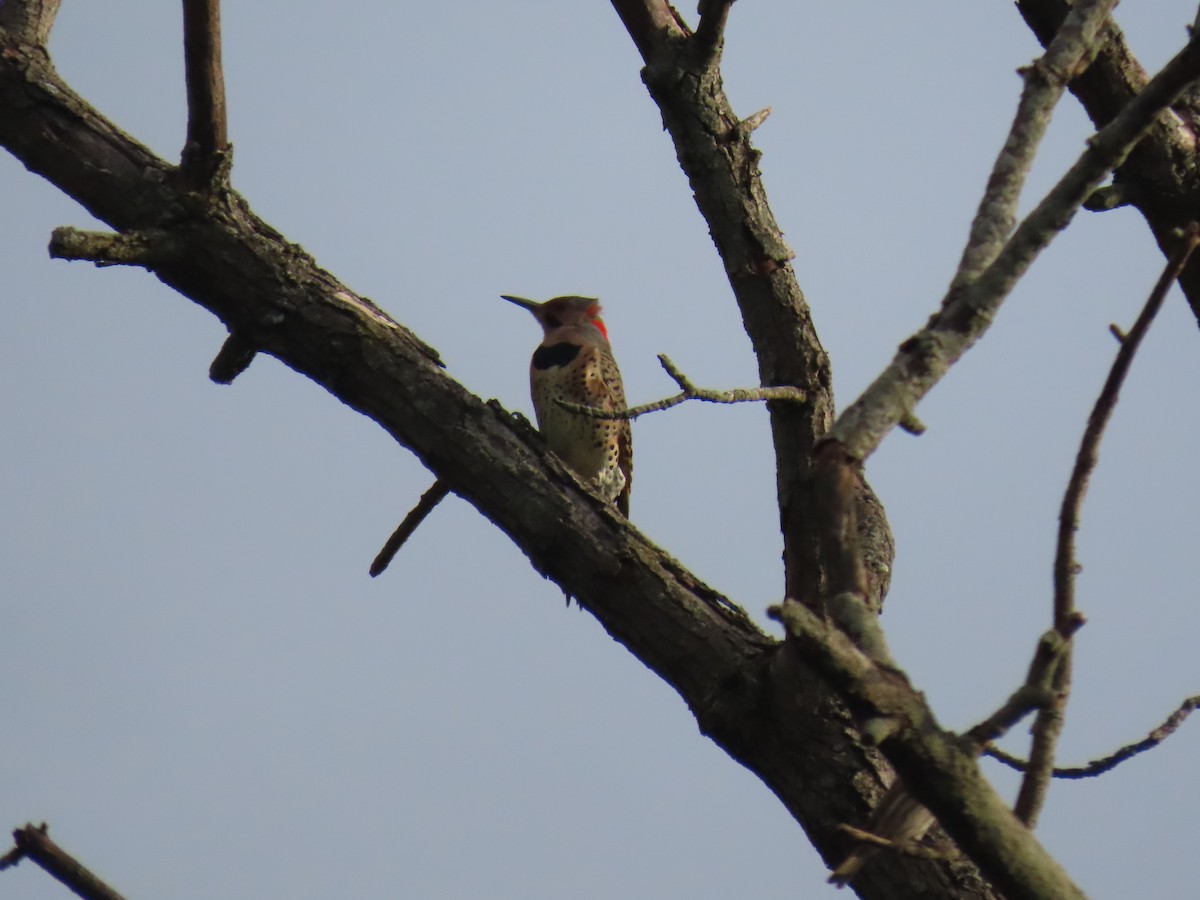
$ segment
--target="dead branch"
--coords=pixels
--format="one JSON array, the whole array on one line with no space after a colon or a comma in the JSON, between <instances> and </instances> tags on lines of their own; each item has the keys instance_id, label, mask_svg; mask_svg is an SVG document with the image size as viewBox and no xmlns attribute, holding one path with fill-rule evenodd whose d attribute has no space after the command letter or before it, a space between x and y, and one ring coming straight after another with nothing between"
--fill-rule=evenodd
<instances>
[{"instance_id":1,"label":"dead branch","mask_svg":"<svg viewBox=\"0 0 1200 900\"><path fill-rule=\"evenodd\" d=\"M897 355L881 375L844 411L830 430L827 438L842 443L850 455L861 460L870 455L884 438L964 353L986 332L1006 297L1040 252L1070 222L1082 203L1113 169L1119 165L1159 116L1200 73L1200 39L1191 40L1109 124L1092 137L1086 151L1023 221L979 277L960 290L948 293L939 312L919 331L902 344Z\"/></svg>"},{"instance_id":2,"label":"dead branch","mask_svg":"<svg viewBox=\"0 0 1200 900\"><path fill-rule=\"evenodd\" d=\"M0 859L0 870L17 863L23 858L28 858L77 895L85 900L123 900L122 896L109 887L48 837L47 827L44 823L38 826L29 825L16 829L13 833L15 848Z\"/></svg>"},{"instance_id":3,"label":"dead branch","mask_svg":"<svg viewBox=\"0 0 1200 900\"><path fill-rule=\"evenodd\" d=\"M225 183L231 161L222 62L219 0L184 0L184 52L188 110L187 136L181 159L181 170L188 183L197 190L210 190Z\"/></svg>"},{"instance_id":4,"label":"dead branch","mask_svg":"<svg viewBox=\"0 0 1200 900\"><path fill-rule=\"evenodd\" d=\"M642 415L671 408L689 400L696 400L724 404L771 401L805 402L807 396L803 390L789 386L774 386L749 389L737 389L722 391L698 388L681 372L665 354L659 354L658 358L662 366L681 388L681 394L623 410L609 410L563 400L558 401L559 405L568 410L594 418L609 419L634 419Z\"/></svg>"},{"instance_id":5,"label":"dead branch","mask_svg":"<svg viewBox=\"0 0 1200 900\"><path fill-rule=\"evenodd\" d=\"M906 724L890 734L882 747L918 803L934 814L958 844L1006 895L1026 897L1083 898L1082 892L1029 831L1009 813L1007 806L980 772L977 762L978 745L941 729L920 692L914 690L900 671L878 665L835 626L800 603L789 600L768 610L769 616L783 623L798 649L841 691L860 718L890 718Z\"/></svg>"},{"instance_id":6,"label":"dead branch","mask_svg":"<svg viewBox=\"0 0 1200 900\"><path fill-rule=\"evenodd\" d=\"M1024 86L1010 131L995 163L969 233L969 237L951 287L951 295L978 277L996 258L1014 228L1021 191L1053 111L1071 79L1089 63L1098 46L1098 38L1117 0L1082 0L1074 5L1042 57L1023 70Z\"/></svg>"},{"instance_id":7,"label":"dead branch","mask_svg":"<svg viewBox=\"0 0 1200 900\"><path fill-rule=\"evenodd\" d=\"M449 485L439 478L421 497L416 505L406 516L385 543L371 564L369 571L370 577L376 577L384 571L404 544L429 514L449 494Z\"/></svg>"},{"instance_id":8,"label":"dead branch","mask_svg":"<svg viewBox=\"0 0 1200 900\"><path fill-rule=\"evenodd\" d=\"M1054 629L1068 641L1073 631L1073 623L1078 617L1075 607L1075 587L1078 564L1075 553L1075 534L1079 526L1080 512L1098 456L1099 446L1116 406L1121 388L1140 345L1172 286L1186 265L1200 238L1200 227L1192 222L1162 273L1131 330L1123 338L1105 383L1089 417L1061 505L1054 570ZM1071 686L1072 654L1068 645L1054 673L1053 700L1039 712L1033 727L1030 757L1014 808L1015 815L1032 828L1035 824L1046 796L1054 766L1054 754L1062 726Z\"/></svg>"},{"instance_id":9,"label":"dead branch","mask_svg":"<svg viewBox=\"0 0 1200 900\"><path fill-rule=\"evenodd\" d=\"M44 51L62 0L24 0L24 2L12 2L0 3L0 29L8 33L14 42L40 48Z\"/></svg>"},{"instance_id":10,"label":"dead branch","mask_svg":"<svg viewBox=\"0 0 1200 900\"><path fill-rule=\"evenodd\" d=\"M1104 774L1131 758L1156 747L1173 734L1200 704L1200 694L1186 699L1162 724L1151 730L1145 738L1122 747L1113 753L1080 766L1055 768L1051 771L1054 778L1077 779L1095 777ZM995 746L987 746L983 753L1018 771L1026 771L1028 762L1012 755Z\"/></svg>"},{"instance_id":11,"label":"dead branch","mask_svg":"<svg viewBox=\"0 0 1200 900\"><path fill-rule=\"evenodd\" d=\"M712 56L720 52L728 16L734 0L701 0L698 4L699 21L692 40L706 56Z\"/></svg>"}]
</instances>

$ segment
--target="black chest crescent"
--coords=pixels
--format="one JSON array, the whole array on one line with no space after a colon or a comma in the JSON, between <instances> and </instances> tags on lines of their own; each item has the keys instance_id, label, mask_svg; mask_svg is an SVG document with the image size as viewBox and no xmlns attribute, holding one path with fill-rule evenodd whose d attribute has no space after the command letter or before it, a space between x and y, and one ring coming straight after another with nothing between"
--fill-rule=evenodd
<instances>
[{"instance_id":1,"label":"black chest crescent","mask_svg":"<svg viewBox=\"0 0 1200 900\"><path fill-rule=\"evenodd\" d=\"M581 349L581 345L563 342L551 345L538 347L532 358L532 367L539 370L563 367L571 363L578 355Z\"/></svg>"}]
</instances>

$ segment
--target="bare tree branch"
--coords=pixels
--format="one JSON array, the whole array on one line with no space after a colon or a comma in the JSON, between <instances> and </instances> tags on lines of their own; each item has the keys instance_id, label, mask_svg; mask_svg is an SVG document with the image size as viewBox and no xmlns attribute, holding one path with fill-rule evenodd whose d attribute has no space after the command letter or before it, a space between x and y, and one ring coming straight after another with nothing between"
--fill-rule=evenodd
<instances>
[{"instance_id":1,"label":"bare tree branch","mask_svg":"<svg viewBox=\"0 0 1200 900\"><path fill-rule=\"evenodd\" d=\"M608 419L635 419L645 414L671 408L689 400L697 400L721 404L734 404L748 402L781 401L804 403L807 397L801 389L785 386L727 390L722 391L698 388L685 376L665 354L659 354L658 358L662 366L681 388L681 393L674 396L623 410L609 410L563 400L558 401L560 406L573 412L595 418Z\"/></svg>"},{"instance_id":2,"label":"bare tree branch","mask_svg":"<svg viewBox=\"0 0 1200 900\"><path fill-rule=\"evenodd\" d=\"M1111 195L1105 187L1095 203L1109 208L1132 203L1146 219L1165 257L1170 257L1176 244L1175 234L1195 215L1195 197L1200 189L1200 168L1191 162L1200 146L1200 108L1192 90L1173 104L1173 114L1160 116L1114 174ZM1068 85L1098 129L1110 123L1127 104L1145 88L1149 78L1129 48L1120 29L1110 21L1094 64ZM1016 0L1017 9L1042 44L1048 44L1071 8L1070 0ZM1200 323L1200 260L1194 258L1178 279L1194 315Z\"/></svg>"},{"instance_id":3,"label":"bare tree branch","mask_svg":"<svg viewBox=\"0 0 1200 900\"><path fill-rule=\"evenodd\" d=\"M1117 0L1081 0L1074 5L1042 57L1022 71L1025 84L1011 128L994 166L970 230L969 237L951 287L951 294L977 278L996 258L1015 225L1017 208L1022 188L1053 111L1065 90L1067 83L1081 67L1085 69L1098 46L1098 36Z\"/></svg>"},{"instance_id":4,"label":"bare tree branch","mask_svg":"<svg viewBox=\"0 0 1200 900\"><path fill-rule=\"evenodd\" d=\"M718 54L710 53L671 13L662 0L613 0L613 4L647 64L641 75L662 116L722 262L756 354L760 386L796 386L809 398L805 404L771 404L770 412L785 560L785 589L788 596L812 598L820 594L825 578L816 533L809 515L812 450L833 418L832 377L828 358L816 332L811 313L790 262L793 257L767 201L758 164L760 155L749 140L759 115L744 120L735 113L723 87ZM865 501L864 525L881 536L887 529L881 506ZM705 5L710 16L720 9Z\"/></svg>"},{"instance_id":5,"label":"bare tree branch","mask_svg":"<svg viewBox=\"0 0 1200 900\"><path fill-rule=\"evenodd\" d=\"M371 564L369 571L370 577L376 577L384 571L404 544L431 512L449 494L449 484L439 479L423 494L417 504L406 516L385 543Z\"/></svg>"},{"instance_id":6,"label":"bare tree branch","mask_svg":"<svg viewBox=\"0 0 1200 900\"><path fill-rule=\"evenodd\" d=\"M123 234L87 231L70 227L58 227L52 233L48 249L51 258L70 260L90 261L100 267L118 265L142 266L148 268L180 252L182 248L168 231L160 229L141 231L130 231Z\"/></svg>"},{"instance_id":7,"label":"bare tree branch","mask_svg":"<svg viewBox=\"0 0 1200 900\"><path fill-rule=\"evenodd\" d=\"M1099 776L1106 773L1122 763L1146 751L1156 747L1173 734L1179 727L1200 705L1200 694L1186 699L1163 723L1151 731L1145 738L1122 747L1110 755L1094 760L1082 766L1055 768L1051 771L1054 778L1079 779ZM1025 772L1029 763L993 746L988 746L983 753L1018 771Z\"/></svg>"},{"instance_id":8,"label":"bare tree branch","mask_svg":"<svg viewBox=\"0 0 1200 900\"><path fill-rule=\"evenodd\" d=\"M989 328L999 307L1040 251L1070 222L1082 202L1111 170L1120 164L1158 116L1200 72L1200 40L1194 39L1104 128L1091 138L1087 150L1014 232L995 259L977 279L958 292L947 295L942 308L924 328L905 341L891 364L839 418L827 437L842 444L853 458L864 459L949 369Z\"/></svg>"},{"instance_id":9,"label":"bare tree branch","mask_svg":"<svg viewBox=\"0 0 1200 900\"><path fill-rule=\"evenodd\" d=\"M15 848L0 859L0 870L16 864L22 858L28 858L77 895L85 900L123 900L120 894L109 887L48 837L46 824L38 826L29 825L16 829L13 833Z\"/></svg>"},{"instance_id":10,"label":"bare tree branch","mask_svg":"<svg viewBox=\"0 0 1200 900\"><path fill-rule=\"evenodd\" d=\"M667 39L687 37L687 31L667 0L610 0L642 56L647 59L657 53Z\"/></svg>"},{"instance_id":11,"label":"bare tree branch","mask_svg":"<svg viewBox=\"0 0 1200 900\"><path fill-rule=\"evenodd\" d=\"M0 4L0 30L9 33L11 43L24 44L44 50L62 0L10 0Z\"/></svg>"},{"instance_id":12,"label":"bare tree branch","mask_svg":"<svg viewBox=\"0 0 1200 900\"><path fill-rule=\"evenodd\" d=\"M952 856L941 851L927 847L915 841L898 842L843 823L839 828L850 837L857 841L895 852L916 857L937 860L952 858Z\"/></svg>"},{"instance_id":13,"label":"bare tree branch","mask_svg":"<svg viewBox=\"0 0 1200 900\"><path fill-rule=\"evenodd\" d=\"M257 353L257 348L237 334L231 333L223 343L217 355L210 364L209 375L210 380L217 384L228 385L249 367Z\"/></svg>"},{"instance_id":14,"label":"bare tree branch","mask_svg":"<svg viewBox=\"0 0 1200 900\"><path fill-rule=\"evenodd\" d=\"M1078 564L1075 554L1075 534L1079 526L1080 512L1098 456L1100 442L1118 401L1120 391L1137 351L1169 292L1200 240L1200 228L1193 222L1157 282L1130 332L1124 337L1104 385L1090 415L1061 505L1054 572L1054 629L1068 640L1079 615L1075 606L1075 587ZM1035 825L1046 796L1054 766L1055 749L1061 731L1071 687L1072 653L1069 645L1054 673L1054 699L1040 711L1034 724L1030 757L1014 808L1016 815L1031 828Z\"/></svg>"},{"instance_id":15,"label":"bare tree branch","mask_svg":"<svg viewBox=\"0 0 1200 900\"><path fill-rule=\"evenodd\" d=\"M188 109L187 137L181 158L181 170L186 180L195 189L206 190L226 180L230 160L226 104L221 51L220 0L183 0L184 26L184 48Z\"/></svg>"},{"instance_id":16,"label":"bare tree branch","mask_svg":"<svg viewBox=\"0 0 1200 900\"><path fill-rule=\"evenodd\" d=\"M967 734L981 749L1007 732L1029 713L1044 707L1053 701L1052 683L1058 664L1067 648L1067 641L1054 629L1042 635L1024 682L991 717L971 728Z\"/></svg>"},{"instance_id":17,"label":"bare tree branch","mask_svg":"<svg viewBox=\"0 0 1200 900\"><path fill-rule=\"evenodd\" d=\"M977 762L978 745L941 729L920 693L912 689L902 672L877 665L840 631L801 604L789 600L767 611L770 616L783 622L801 652L805 653L845 696L859 715L868 718L890 718L907 724L886 738L883 748L918 802L934 813L962 850L970 856L1005 895L1012 898L1083 898L1082 892L1009 809L980 772Z\"/></svg>"},{"instance_id":18,"label":"bare tree branch","mask_svg":"<svg viewBox=\"0 0 1200 900\"><path fill-rule=\"evenodd\" d=\"M727 19L734 0L700 0L698 7L700 19L694 35L694 40L703 53L711 57L720 52Z\"/></svg>"}]
</instances>

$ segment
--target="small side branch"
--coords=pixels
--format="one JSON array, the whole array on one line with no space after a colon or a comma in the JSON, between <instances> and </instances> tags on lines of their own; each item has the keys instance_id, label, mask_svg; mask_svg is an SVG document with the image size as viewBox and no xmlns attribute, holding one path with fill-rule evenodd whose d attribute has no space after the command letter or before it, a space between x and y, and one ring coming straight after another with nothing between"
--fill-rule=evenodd
<instances>
[{"instance_id":1,"label":"small side branch","mask_svg":"<svg viewBox=\"0 0 1200 900\"><path fill-rule=\"evenodd\" d=\"M15 865L21 858L28 858L84 900L123 900L122 896L109 887L48 837L46 824L37 826L29 825L16 829L13 833L15 848L0 859L0 869Z\"/></svg>"},{"instance_id":2,"label":"small side branch","mask_svg":"<svg viewBox=\"0 0 1200 900\"><path fill-rule=\"evenodd\" d=\"M1098 456L1100 442L1117 403L1120 391L1138 349L1172 285L1182 271L1200 239L1200 227L1192 222L1164 269L1133 327L1120 341L1120 347L1101 392L1092 410L1061 505L1054 572L1054 629L1068 641L1080 618L1075 606L1075 582L1079 567L1075 554L1075 534L1079 526L1080 512ZM1014 809L1015 814L1031 828L1036 823L1053 773L1055 748L1061 731L1071 684L1071 652L1068 646L1055 672L1053 701L1041 710L1034 724L1030 758Z\"/></svg>"},{"instance_id":3,"label":"small side branch","mask_svg":"<svg viewBox=\"0 0 1200 900\"><path fill-rule=\"evenodd\" d=\"M895 841L871 832L844 823L838 825L838 829L856 841L916 858L939 860L950 859L956 857L958 853L949 853L921 844L915 840L905 841Z\"/></svg>"},{"instance_id":4,"label":"small side branch","mask_svg":"<svg viewBox=\"0 0 1200 900\"><path fill-rule=\"evenodd\" d=\"M429 514L449 494L449 486L439 478L422 496L415 507L411 510L389 538L372 563L368 573L374 578L383 572L403 545Z\"/></svg>"},{"instance_id":5,"label":"small side branch","mask_svg":"<svg viewBox=\"0 0 1200 900\"><path fill-rule=\"evenodd\" d=\"M101 267L115 265L134 265L149 268L176 254L177 242L166 231L137 231L125 233L92 232L69 227L58 227L52 232L49 248L50 258L90 261Z\"/></svg>"},{"instance_id":6,"label":"small side branch","mask_svg":"<svg viewBox=\"0 0 1200 900\"><path fill-rule=\"evenodd\" d=\"M186 142L181 158L182 173L190 185L198 190L210 189L227 178L230 156L221 51L220 10L219 0L183 0L184 20L184 42L188 111L188 120Z\"/></svg>"},{"instance_id":7,"label":"small side branch","mask_svg":"<svg viewBox=\"0 0 1200 900\"><path fill-rule=\"evenodd\" d=\"M698 388L685 376L665 354L660 354L658 358L662 366L681 389L681 393L671 397L623 410L609 410L562 400L558 401L561 406L570 411L595 418L632 420L647 413L668 409L689 400L699 400L712 403L731 404L748 402L781 401L803 403L808 398L803 390L790 386L770 386L751 389L737 389L722 391Z\"/></svg>"},{"instance_id":8,"label":"small side branch","mask_svg":"<svg viewBox=\"0 0 1200 900\"><path fill-rule=\"evenodd\" d=\"M713 60L719 53L723 43L723 36L729 12L734 0L700 0L698 7L700 19L692 39L706 59Z\"/></svg>"},{"instance_id":9,"label":"small side branch","mask_svg":"<svg viewBox=\"0 0 1200 900\"><path fill-rule=\"evenodd\" d=\"M1130 205L1133 201L1126 186L1121 184L1113 184L1096 188L1083 204L1084 208L1090 211L1098 212L1107 211Z\"/></svg>"},{"instance_id":10,"label":"small side branch","mask_svg":"<svg viewBox=\"0 0 1200 900\"><path fill-rule=\"evenodd\" d=\"M1075 556L1075 533L1079 527L1080 511L1090 483L1090 477L1098 461L1099 444L1119 398L1119 393L1137 352L1155 317L1161 308L1167 294L1187 263L1200 240L1200 226L1192 222L1165 267L1133 327L1121 340L1119 349L1101 392L1093 407L1061 505L1054 575L1055 592L1054 609L1055 627L1062 633L1068 629L1075 612L1075 576L1079 568Z\"/></svg>"},{"instance_id":11,"label":"small side branch","mask_svg":"<svg viewBox=\"0 0 1200 900\"><path fill-rule=\"evenodd\" d=\"M227 385L248 368L257 352L256 346L243 338L236 332L232 332L223 344L210 366L209 377L214 383Z\"/></svg>"},{"instance_id":12,"label":"small side branch","mask_svg":"<svg viewBox=\"0 0 1200 900\"><path fill-rule=\"evenodd\" d=\"M1056 768L1051 771L1054 778L1077 779L1096 777L1110 771L1122 763L1140 754L1156 747L1173 734L1200 704L1200 694L1186 699L1163 723L1151 731L1145 738L1122 747L1110 755L1091 761L1082 766ZM983 753L1016 770L1023 772L1027 770L1028 762L1012 755L994 746L988 746Z\"/></svg>"}]
</instances>

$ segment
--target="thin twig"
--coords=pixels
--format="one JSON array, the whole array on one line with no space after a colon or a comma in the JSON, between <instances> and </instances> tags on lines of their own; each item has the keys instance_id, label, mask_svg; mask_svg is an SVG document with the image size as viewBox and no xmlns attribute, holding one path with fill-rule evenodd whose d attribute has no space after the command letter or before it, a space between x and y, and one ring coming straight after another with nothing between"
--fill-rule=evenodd
<instances>
[{"instance_id":1,"label":"thin twig","mask_svg":"<svg viewBox=\"0 0 1200 900\"><path fill-rule=\"evenodd\" d=\"M1160 744L1176 731L1179 727L1200 705L1200 694L1186 699L1163 723L1151 731L1145 738L1122 747L1110 755L1091 761L1082 766L1055 768L1052 772L1054 778L1079 779L1099 776L1113 769L1120 764ZM1025 772L1029 763L994 746L988 746L983 753L1018 771Z\"/></svg>"},{"instance_id":2,"label":"thin twig","mask_svg":"<svg viewBox=\"0 0 1200 900\"><path fill-rule=\"evenodd\" d=\"M912 857L933 860L942 860L954 858L960 855L956 852L949 853L921 844L916 840L904 841L897 841L843 823L838 825L838 829L857 841Z\"/></svg>"},{"instance_id":3,"label":"thin twig","mask_svg":"<svg viewBox=\"0 0 1200 900\"><path fill-rule=\"evenodd\" d=\"M388 539L373 561L369 570L370 577L375 577L383 572L403 545L429 514L449 494L449 485L439 478L421 497L417 504L408 514Z\"/></svg>"},{"instance_id":4,"label":"thin twig","mask_svg":"<svg viewBox=\"0 0 1200 900\"><path fill-rule=\"evenodd\" d=\"M1200 38L1190 41L1111 122L1089 139L1088 148L1018 227L993 261L974 282L945 298L942 309L921 330L904 342L895 358L865 392L841 414L825 438L843 443L848 453L861 461L871 454L891 430L989 328L1000 306L1038 255L1071 220L1081 204L1113 169L1118 167L1156 119L1200 73Z\"/></svg>"},{"instance_id":5,"label":"thin twig","mask_svg":"<svg viewBox=\"0 0 1200 900\"><path fill-rule=\"evenodd\" d=\"M698 388L685 376L665 354L660 354L658 358L662 366L681 388L681 393L671 397L623 410L609 410L562 400L557 401L564 408L572 412L595 418L632 420L647 413L668 409L689 400L695 400L725 404L771 401L805 402L807 396L803 390L792 386L770 386L751 389L737 389L722 391Z\"/></svg>"},{"instance_id":6,"label":"thin twig","mask_svg":"<svg viewBox=\"0 0 1200 900\"><path fill-rule=\"evenodd\" d=\"M22 858L28 858L77 895L85 900L123 900L122 896L109 887L48 837L46 824L35 826L31 824L14 830L13 835L16 846L14 850L6 854L4 858L8 865L14 864Z\"/></svg>"},{"instance_id":7,"label":"thin twig","mask_svg":"<svg viewBox=\"0 0 1200 900\"><path fill-rule=\"evenodd\" d=\"M1137 351L1172 286L1200 241L1200 226L1192 222L1166 265L1132 329L1125 333L1106 381L1089 417L1060 510L1057 551L1054 570L1055 597L1054 602L1054 626L1064 634L1075 611L1075 576L1078 566L1075 557L1075 533L1078 528L1081 507L1089 486L1090 476L1098 461L1098 451L1103 434L1116 406L1121 388Z\"/></svg>"},{"instance_id":8,"label":"thin twig","mask_svg":"<svg viewBox=\"0 0 1200 900\"><path fill-rule=\"evenodd\" d=\"M193 187L202 190L213 185L215 176L228 164L229 144L225 93L222 64L219 0L183 0L184 22L184 49L188 110L187 137L181 160L183 173Z\"/></svg>"},{"instance_id":9,"label":"thin twig","mask_svg":"<svg viewBox=\"0 0 1200 900\"><path fill-rule=\"evenodd\" d=\"M1079 617L1075 607L1075 579L1078 568L1075 552L1075 534L1078 529L1081 509L1098 456L1099 446L1134 357L1169 291L1200 240L1200 226L1192 223L1168 262L1131 330L1124 335L1108 376L1091 412L1061 505L1054 572L1054 629L1068 640ZM1053 772L1054 754L1070 692L1071 672L1071 649L1068 645L1057 669L1054 681L1054 700L1039 713L1034 725L1030 758L1014 809L1015 815L1032 828L1036 822Z\"/></svg>"}]
</instances>

